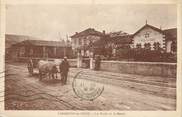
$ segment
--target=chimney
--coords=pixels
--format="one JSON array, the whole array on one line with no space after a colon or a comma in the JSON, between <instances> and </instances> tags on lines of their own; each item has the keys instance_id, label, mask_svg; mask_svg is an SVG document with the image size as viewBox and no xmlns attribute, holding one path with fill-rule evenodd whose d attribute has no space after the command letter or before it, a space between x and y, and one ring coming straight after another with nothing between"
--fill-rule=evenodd
<instances>
[{"instance_id":1,"label":"chimney","mask_svg":"<svg viewBox=\"0 0 182 117\"><path fill-rule=\"evenodd\" d=\"M105 35L105 30L103 30L103 34Z\"/></svg>"},{"instance_id":2,"label":"chimney","mask_svg":"<svg viewBox=\"0 0 182 117\"><path fill-rule=\"evenodd\" d=\"M160 24L160 30L162 30L162 26Z\"/></svg>"}]
</instances>

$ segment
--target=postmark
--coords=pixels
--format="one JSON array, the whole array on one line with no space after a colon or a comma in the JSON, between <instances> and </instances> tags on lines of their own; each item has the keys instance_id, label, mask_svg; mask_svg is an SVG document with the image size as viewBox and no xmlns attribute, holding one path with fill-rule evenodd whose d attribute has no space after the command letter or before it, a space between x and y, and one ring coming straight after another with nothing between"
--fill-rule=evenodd
<instances>
[{"instance_id":1,"label":"postmark","mask_svg":"<svg viewBox=\"0 0 182 117\"><path fill-rule=\"evenodd\" d=\"M72 84L73 90L76 95L80 98L84 99L85 100L89 100L91 101L96 99L97 98L103 93L104 89L104 85L92 80L92 76L91 78L86 78L86 75L84 74L87 74L82 71L81 71L77 73L74 78Z\"/></svg>"}]
</instances>

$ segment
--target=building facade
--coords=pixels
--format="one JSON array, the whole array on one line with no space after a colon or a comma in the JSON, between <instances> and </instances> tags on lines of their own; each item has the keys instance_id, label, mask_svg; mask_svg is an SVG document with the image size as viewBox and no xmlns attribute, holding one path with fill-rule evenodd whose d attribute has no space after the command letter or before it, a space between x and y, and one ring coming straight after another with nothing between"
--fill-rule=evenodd
<instances>
[{"instance_id":1,"label":"building facade","mask_svg":"<svg viewBox=\"0 0 182 117\"><path fill-rule=\"evenodd\" d=\"M71 35L72 48L75 55L79 52L79 54L80 52L82 56L89 56L90 51L89 48L90 50L89 45L90 45L95 42L99 40L104 34L104 32L102 33L92 28L89 28L83 31L78 33L77 31L72 37Z\"/></svg>"},{"instance_id":2,"label":"building facade","mask_svg":"<svg viewBox=\"0 0 182 117\"><path fill-rule=\"evenodd\" d=\"M71 45L67 45L62 43L63 42L57 41L53 41L35 40L26 40L12 45L9 49L9 58L16 60L15 59L31 57L34 58L63 58L64 56L68 56L66 57L71 58L72 56L72 52Z\"/></svg>"},{"instance_id":3,"label":"building facade","mask_svg":"<svg viewBox=\"0 0 182 117\"><path fill-rule=\"evenodd\" d=\"M163 30L156 27L152 26L148 24L147 24L143 26L143 27L133 34L133 43L132 47L135 48L144 48L152 50L159 49L159 48L163 50L168 53L175 52L176 52L177 31L177 29L176 28Z\"/></svg>"}]
</instances>

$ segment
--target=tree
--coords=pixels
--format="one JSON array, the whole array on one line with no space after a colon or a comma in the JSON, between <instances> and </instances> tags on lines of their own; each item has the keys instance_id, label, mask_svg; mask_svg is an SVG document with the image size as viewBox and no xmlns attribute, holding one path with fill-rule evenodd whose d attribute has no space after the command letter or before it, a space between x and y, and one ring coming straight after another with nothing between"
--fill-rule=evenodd
<instances>
[{"instance_id":1,"label":"tree","mask_svg":"<svg viewBox=\"0 0 182 117\"><path fill-rule=\"evenodd\" d=\"M107 56L108 53L107 52L108 47L107 49L108 41L107 42L108 36L104 36L102 37L101 38L101 39L93 43L94 53L95 54L106 56Z\"/></svg>"}]
</instances>

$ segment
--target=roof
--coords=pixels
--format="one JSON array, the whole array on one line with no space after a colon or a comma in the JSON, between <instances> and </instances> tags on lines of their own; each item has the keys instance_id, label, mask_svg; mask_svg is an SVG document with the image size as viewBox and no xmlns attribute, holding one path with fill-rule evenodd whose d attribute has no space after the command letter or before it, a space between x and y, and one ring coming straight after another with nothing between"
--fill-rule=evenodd
<instances>
[{"instance_id":1,"label":"roof","mask_svg":"<svg viewBox=\"0 0 182 117\"><path fill-rule=\"evenodd\" d=\"M41 46L46 46L59 47L63 47L67 46L71 47L71 45L65 45L67 44L60 41L52 41L38 40L26 40L24 41L23 41L19 43L15 44L18 45L28 45Z\"/></svg>"},{"instance_id":2,"label":"roof","mask_svg":"<svg viewBox=\"0 0 182 117\"><path fill-rule=\"evenodd\" d=\"M172 29L167 29L163 30L163 32L166 36L166 39L171 40L176 40L177 38L177 28L170 28Z\"/></svg>"},{"instance_id":3,"label":"roof","mask_svg":"<svg viewBox=\"0 0 182 117\"><path fill-rule=\"evenodd\" d=\"M134 36L140 32L142 30L147 27L153 28L152 29L157 31L165 35L166 37L166 39L171 40L176 40L177 38L177 28L166 29L162 30L158 28L148 24L145 25L132 35Z\"/></svg>"},{"instance_id":4,"label":"roof","mask_svg":"<svg viewBox=\"0 0 182 117\"><path fill-rule=\"evenodd\" d=\"M160 29L151 25L147 24L146 24L136 32L132 35L134 36L140 32L142 30L147 27L151 28L152 29L157 31L158 32L162 33L164 32Z\"/></svg>"},{"instance_id":5,"label":"roof","mask_svg":"<svg viewBox=\"0 0 182 117\"><path fill-rule=\"evenodd\" d=\"M110 38L111 37L122 36L128 35L128 33L121 31L116 31L118 32L113 32L109 33Z\"/></svg>"},{"instance_id":6,"label":"roof","mask_svg":"<svg viewBox=\"0 0 182 117\"><path fill-rule=\"evenodd\" d=\"M9 48L14 44L18 43L31 38L31 37L23 35L7 34L5 34L5 48Z\"/></svg>"},{"instance_id":7,"label":"roof","mask_svg":"<svg viewBox=\"0 0 182 117\"><path fill-rule=\"evenodd\" d=\"M104 34L100 32L95 30L96 29L90 28L87 29L83 31L78 33L76 32L77 33L70 37L73 38L77 38L78 37L90 35L101 36Z\"/></svg>"}]
</instances>

